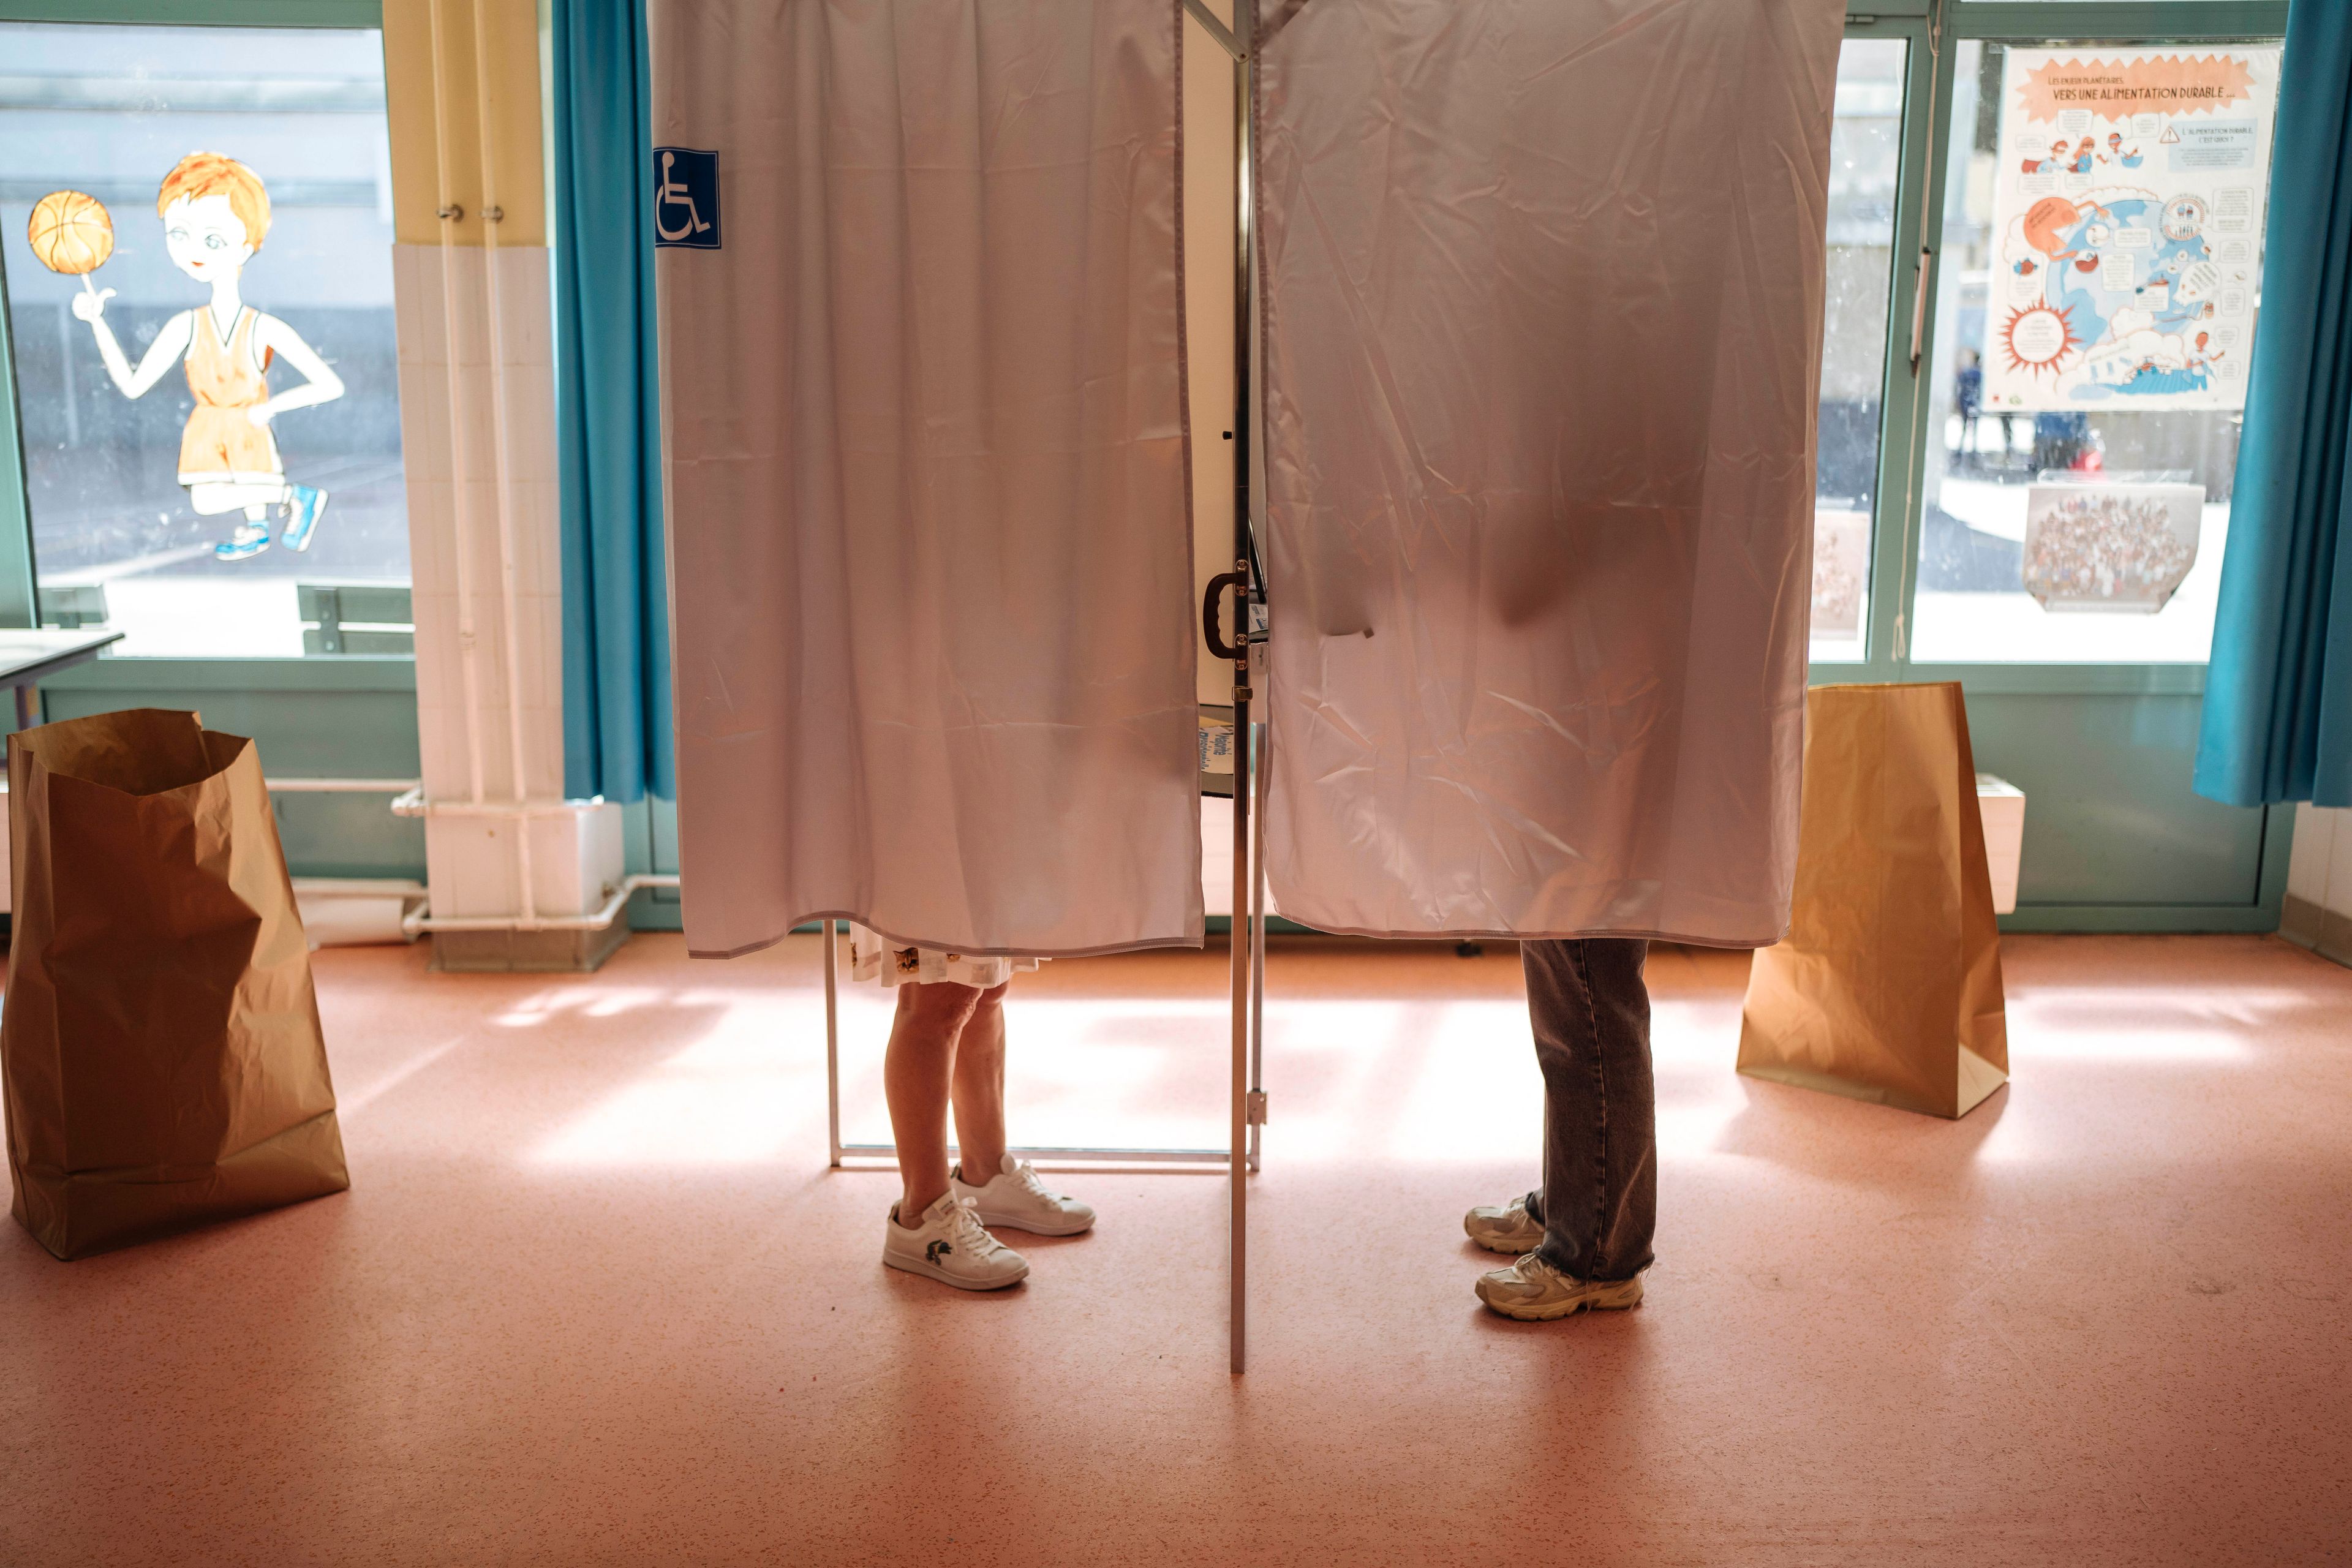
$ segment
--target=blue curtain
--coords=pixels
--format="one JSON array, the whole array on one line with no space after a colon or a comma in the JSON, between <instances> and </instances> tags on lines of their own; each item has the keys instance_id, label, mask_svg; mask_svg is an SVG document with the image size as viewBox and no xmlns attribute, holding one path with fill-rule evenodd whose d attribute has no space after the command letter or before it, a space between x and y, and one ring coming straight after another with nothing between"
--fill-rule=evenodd
<instances>
[{"instance_id":1,"label":"blue curtain","mask_svg":"<svg viewBox=\"0 0 2352 1568\"><path fill-rule=\"evenodd\" d=\"M551 8L555 211L553 254L558 398L566 792L625 803L676 795L661 503L656 326L648 187L650 75L642 0L554 0Z\"/></svg>"},{"instance_id":2,"label":"blue curtain","mask_svg":"<svg viewBox=\"0 0 2352 1568\"><path fill-rule=\"evenodd\" d=\"M2285 42L2258 334L2237 472L2194 785L2200 795L2234 805L2297 800L2352 806L2352 6L2342 0L2293 0Z\"/></svg>"}]
</instances>

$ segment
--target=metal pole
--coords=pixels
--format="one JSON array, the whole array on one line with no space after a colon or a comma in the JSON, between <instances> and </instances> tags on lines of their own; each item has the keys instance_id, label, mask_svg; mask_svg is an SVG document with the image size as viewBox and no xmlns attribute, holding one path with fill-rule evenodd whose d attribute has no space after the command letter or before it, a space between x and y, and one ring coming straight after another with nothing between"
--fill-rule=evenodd
<instances>
[{"instance_id":1,"label":"metal pole","mask_svg":"<svg viewBox=\"0 0 2352 1568\"><path fill-rule=\"evenodd\" d=\"M840 1114L839 1038L836 972L837 966L836 921L831 918L824 921L824 950L830 1164L836 1168L842 1164L844 1151L841 1137Z\"/></svg>"},{"instance_id":2,"label":"metal pole","mask_svg":"<svg viewBox=\"0 0 2352 1568\"><path fill-rule=\"evenodd\" d=\"M1252 583L1251 493L1253 168L1252 96L1255 34L1254 0L1234 0L1234 124L1236 191L1234 275L1234 569L1242 578L1235 608L1233 715L1234 742L1234 866L1231 931L1232 1067L1230 1137L1231 1234L1230 1370L1236 1374L1244 1370L1246 1331L1247 1162L1250 1075L1250 832L1251 684L1249 627Z\"/></svg>"},{"instance_id":3,"label":"metal pole","mask_svg":"<svg viewBox=\"0 0 2352 1568\"><path fill-rule=\"evenodd\" d=\"M1231 1191L1230 1242L1231 1258L1230 1349L1231 1371L1244 1371L1245 1330L1246 1216L1250 1021L1249 821L1245 765L1249 752L1248 703L1250 697L1246 645L1238 644L1242 656L1236 660L1234 693L1236 781L1234 797L1234 884L1230 928L1231 1061L1230 1171Z\"/></svg>"},{"instance_id":4,"label":"metal pole","mask_svg":"<svg viewBox=\"0 0 2352 1568\"><path fill-rule=\"evenodd\" d=\"M1267 942L1265 862L1266 807L1270 787L1270 722L1260 721L1252 751L1255 792L1252 888L1251 1064L1250 1068L1248 1169L1254 1173L1261 1169L1263 1131L1268 1116L1265 1083L1265 967Z\"/></svg>"}]
</instances>

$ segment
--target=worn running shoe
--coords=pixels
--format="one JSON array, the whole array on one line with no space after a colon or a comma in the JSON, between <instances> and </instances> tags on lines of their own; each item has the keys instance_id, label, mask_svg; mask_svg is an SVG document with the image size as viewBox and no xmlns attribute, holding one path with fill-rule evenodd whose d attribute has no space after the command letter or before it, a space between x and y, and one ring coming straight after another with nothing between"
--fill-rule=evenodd
<instances>
[{"instance_id":1,"label":"worn running shoe","mask_svg":"<svg viewBox=\"0 0 2352 1568\"><path fill-rule=\"evenodd\" d=\"M1530 1214L1528 1195L1523 1195L1502 1206L1480 1206L1472 1208L1465 1216L1465 1229L1470 1239L1486 1250L1509 1255L1528 1253L1540 1246L1545 1235L1543 1225Z\"/></svg>"},{"instance_id":2,"label":"worn running shoe","mask_svg":"<svg viewBox=\"0 0 2352 1568\"><path fill-rule=\"evenodd\" d=\"M1538 1253L1531 1251L1521 1256L1511 1267L1484 1274L1474 1289L1480 1300L1495 1312L1521 1321L1550 1321L1588 1310L1621 1310L1636 1306L1643 1297L1641 1275L1622 1281L1592 1281L1575 1279L1545 1261Z\"/></svg>"}]
</instances>

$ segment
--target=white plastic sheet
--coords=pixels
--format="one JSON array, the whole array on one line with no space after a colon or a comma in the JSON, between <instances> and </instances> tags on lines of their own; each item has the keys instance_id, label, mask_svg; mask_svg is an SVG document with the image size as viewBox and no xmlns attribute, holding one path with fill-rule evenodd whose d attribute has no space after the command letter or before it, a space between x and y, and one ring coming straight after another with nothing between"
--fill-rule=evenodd
<instances>
[{"instance_id":1,"label":"white plastic sheet","mask_svg":"<svg viewBox=\"0 0 2352 1568\"><path fill-rule=\"evenodd\" d=\"M657 253L677 717L683 910L690 949L721 956L768 944L807 918L845 916L893 939L970 953L1051 954L1199 942L1202 923L1178 234L1177 0L651 0L655 166L670 244Z\"/></svg>"},{"instance_id":2,"label":"white plastic sheet","mask_svg":"<svg viewBox=\"0 0 2352 1568\"><path fill-rule=\"evenodd\" d=\"M1324 930L1375 934L1644 935L1731 946L1772 942L1786 930L1796 848L1829 143L1843 0L1289 0L1261 22L1259 137L1274 771L1268 828L1270 884L1286 915Z\"/></svg>"}]
</instances>

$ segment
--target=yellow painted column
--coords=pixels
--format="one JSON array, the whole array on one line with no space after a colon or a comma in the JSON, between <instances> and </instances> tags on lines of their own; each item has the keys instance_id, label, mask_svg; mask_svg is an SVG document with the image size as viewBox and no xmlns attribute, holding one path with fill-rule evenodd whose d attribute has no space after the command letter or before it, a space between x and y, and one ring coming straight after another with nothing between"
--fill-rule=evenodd
<instances>
[{"instance_id":1,"label":"yellow painted column","mask_svg":"<svg viewBox=\"0 0 2352 1568\"><path fill-rule=\"evenodd\" d=\"M537 0L383 0L383 31L396 238L402 244L486 244L485 209L499 210L495 241L501 246L544 246L547 233Z\"/></svg>"}]
</instances>

